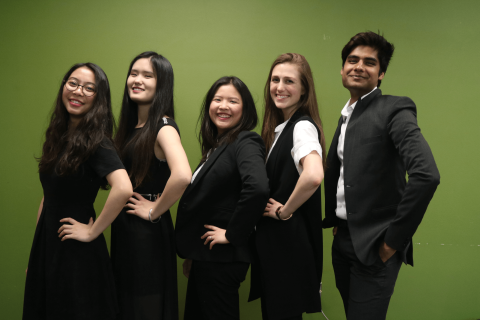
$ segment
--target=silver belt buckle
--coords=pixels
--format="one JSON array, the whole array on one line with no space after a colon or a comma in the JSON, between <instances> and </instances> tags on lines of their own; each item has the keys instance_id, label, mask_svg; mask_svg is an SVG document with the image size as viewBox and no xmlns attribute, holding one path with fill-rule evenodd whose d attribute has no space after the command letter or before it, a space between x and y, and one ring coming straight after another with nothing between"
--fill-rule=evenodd
<instances>
[{"instance_id":1,"label":"silver belt buckle","mask_svg":"<svg viewBox=\"0 0 480 320\"><path fill-rule=\"evenodd\" d=\"M161 193L157 194L140 194L140 195L150 201L155 201L161 194ZM148 199L147 198L148 196ZM153 197L153 200L152 199Z\"/></svg>"}]
</instances>

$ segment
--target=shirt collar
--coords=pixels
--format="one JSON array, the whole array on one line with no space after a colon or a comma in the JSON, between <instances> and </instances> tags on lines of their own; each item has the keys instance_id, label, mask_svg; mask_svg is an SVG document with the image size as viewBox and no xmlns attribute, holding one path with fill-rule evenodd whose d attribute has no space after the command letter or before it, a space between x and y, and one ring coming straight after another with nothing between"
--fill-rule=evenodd
<instances>
[{"instance_id":1,"label":"shirt collar","mask_svg":"<svg viewBox=\"0 0 480 320\"><path fill-rule=\"evenodd\" d=\"M341 112L342 116L347 117L352 113L358 101L358 100L351 105L349 105L350 99L349 99L344 107ZM361 97L360 100L364 99L367 96L377 89L377 87L376 86L373 90L366 94Z\"/></svg>"}]
</instances>

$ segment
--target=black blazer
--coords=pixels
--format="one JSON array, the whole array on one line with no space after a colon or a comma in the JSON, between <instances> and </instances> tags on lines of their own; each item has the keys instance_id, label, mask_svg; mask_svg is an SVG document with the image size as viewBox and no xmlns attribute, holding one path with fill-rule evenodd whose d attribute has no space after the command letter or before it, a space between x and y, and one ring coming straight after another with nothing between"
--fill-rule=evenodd
<instances>
[{"instance_id":1,"label":"black blazer","mask_svg":"<svg viewBox=\"0 0 480 320\"><path fill-rule=\"evenodd\" d=\"M210 156L192 184L188 186L179 203L176 222L176 236L177 252L180 257L203 261L224 262L240 261L251 262L251 254L248 244L248 240L258 220L263 214L269 195L268 180L264 164L265 154L265 146L260 136L253 132L244 131L240 133L235 141L228 145L219 146ZM204 245L205 240L200 238L204 233L211 230L204 228L205 224L212 225L226 230L226 236L230 244L215 244L210 251L208 245Z\"/></svg>"},{"instance_id":2,"label":"black blazer","mask_svg":"<svg viewBox=\"0 0 480 320\"><path fill-rule=\"evenodd\" d=\"M372 265L378 257L379 246L383 240L393 248L402 252L404 262L413 265L413 260L411 240L421 221L440 180L440 176L431 151L417 124L415 103L408 97L384 96L379 88L357 103L346 130L344 149L344 178L347 219L355 251L360 261L366 265ZM340 161L337 154L338 141L343 120L341 116L328 155L324 182L325 190L325 211L324 228L337 226L336 207L336 193L340 170ZM408 172L408 184L405 176Z\"/></svg>"}]
</instances>

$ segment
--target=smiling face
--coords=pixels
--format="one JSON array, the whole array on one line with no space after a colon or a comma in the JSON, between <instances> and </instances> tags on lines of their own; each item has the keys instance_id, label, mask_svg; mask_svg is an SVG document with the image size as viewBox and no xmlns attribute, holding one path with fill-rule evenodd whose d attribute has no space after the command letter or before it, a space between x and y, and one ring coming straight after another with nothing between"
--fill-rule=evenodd
<instances>
[{"instance_id":1,"label":"smiling face","mask_svg":"<svg viewBox=\"0 0 480 320\"><path fill-rule=\"evenodd\" d=\"M210 118L217 128L219 136L221 135L238 124L242 116L243 104L242 98L237 90L231 83L227 85L224 85L219 88L210 104L209 113Z\"/></svg>"},{"instance_id":2,"label":"smiling face","mask_svg":"<svg viewBox=\"0 0 480 320\"><path fill-rule=\"evenodd\" d=\"M272 71L272 74L270 82L270 94L277 108L281 109L284 115L284 121L290 118L298 107L298 103L305 90L304 89L301 83L301 76L296 65L288 63L277 64Z\"/></svg>"},{"instance_id":3,"label":"smiling face","mask_svg":"<svg viewBox=\"0 0 480 320\"><path fill-rule=\"evenodd\" d=\"M153 69L151 62L149 58L141 58L134 63L130 72L127 82L128 91L130 98L140 106L145 105L150 106L154 98L156 90L156 83L157 85L156 75Z\"/></svg>"},{"instance_id":4,"label":"smiling face","mask_svg":"<svg viewBox=\"0 0 480 320\"><path fill-rule=\"evenodd\" d=\"M380 73L380 64L378 60L378 53L374 48L367 46L358 46L349 54L341 71L343 85L351 92L351 101L352 103L356 101L362 96L370 92L377 86L378 80L382 80L384 77L384 72Z\"/></svg>"},{"instance_id":5,"label":"smiling face","mask_svg":"<svg viewBox=\"0 0 480 320\"><path fill-rule=\"evenodd\" d=\"M70 121L77 122L92 108L96 95L91 96L87 96L83 93L93 89L95 91L95 73L87 67L81 67L72 72L64 87L63 85L62 101L67 111L70 115ZM78 85L74 91L70 91L66 88L67 84L74 87Z\"/></svg>"}]
</instances>

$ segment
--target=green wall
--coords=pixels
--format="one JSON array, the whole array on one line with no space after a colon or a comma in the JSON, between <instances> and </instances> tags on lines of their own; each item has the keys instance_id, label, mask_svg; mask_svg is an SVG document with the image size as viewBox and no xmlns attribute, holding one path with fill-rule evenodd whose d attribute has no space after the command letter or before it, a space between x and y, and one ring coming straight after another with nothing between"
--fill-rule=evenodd
<instances>
[{"instance_id":1,"label":"green wall","mask_svg":"<svg viewBox=\"0 0 480 320\"><path fill-rule=\"evenodd\" d=\"M383 93L410 96L417 103L419 124L432 149L441 174L441 183L424 219L414 238L415 267L402 266L387 319L480 319L480 262L479 211L472 201L478 192L479 132L476 122L480 115L475 98L480 82L478 78L479 66L480 4L479 0L395 1L253 0L141 1L18 1L2 2L0 9L0 85L2 104L0 147L1 204L0 227L0 319L21 319L25 273L34 232L37 209L42 193L34 157L40 155L43 135L48 123L48 116L63 75L73 63L90 61L102 66L110 80L115 115L118 115L128 66L134 55L147 50L155 50L166 56L174 66L176 118L182 133L182 141L192 167L201 159L195 127L202 99L213 82L222 75L237 75L248 85L257 103L259 114L262 110L263 89L270 65L278 54L297 51L307 58L313 70L328 146L331 141L340 112L349 97L340 80L341 49L351 36L360 31L381 29L397 49L382 85ZM334 282L330 256L332 233L328 230L324 234L325 250L323 307L330 320L344 319L342 303ZM241 290L242 319L261 319L259 302L246 303L249 284L245 281ZM186 285L179 259L179 301L182 316ZM103 190L95 203L99 213L108 193ZM323 319L320 314L303 317L307 319Z\"/></svg>"}]
</instances>

